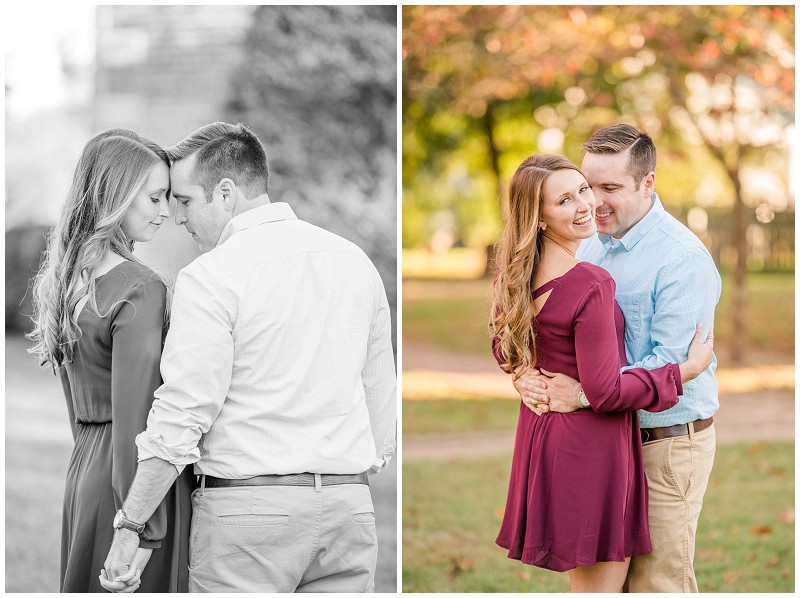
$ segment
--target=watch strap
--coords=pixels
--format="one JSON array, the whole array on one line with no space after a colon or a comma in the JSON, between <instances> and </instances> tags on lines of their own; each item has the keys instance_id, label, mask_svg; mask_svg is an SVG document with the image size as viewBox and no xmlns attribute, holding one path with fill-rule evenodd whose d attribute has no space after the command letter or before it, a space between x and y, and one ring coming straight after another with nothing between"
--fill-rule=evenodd
<instances>
[{"instance_id":1,"label":"watch strap","mask_svg":"<svg viewBox=\"0 0 800 598\"><path fill-rule=\"evenodd\" d=\"M122 509L120 509L115 516L114 525L115 529L127 529L140 534L144 531L145 525L144 523L136 523L127 518L127 517Z\"/></svg>"}]
</instances>

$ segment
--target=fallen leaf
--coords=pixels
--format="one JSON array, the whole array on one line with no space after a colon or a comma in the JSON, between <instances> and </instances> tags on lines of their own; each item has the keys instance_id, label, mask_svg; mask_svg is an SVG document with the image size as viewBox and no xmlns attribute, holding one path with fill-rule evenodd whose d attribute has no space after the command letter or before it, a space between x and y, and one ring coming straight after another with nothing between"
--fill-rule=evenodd
<instances>
[{"instance_id":1,"label":"fallen leaf","mask_svg":"<svg viewBox=\"0 0 800 598\"><path fill-rule=\"evenodd\" d=\"M738 578L738 573L735 571L727 571L724 575L724 580L729 583L731 583L735 582Z\"/></svg>"},{"instance_id":2,"label":"fallen leaf","mask_svg":"<svg viewBox=\"0 0 800 598\"><path fill-rule=\"evenodd\" d=\"M450 565L447 571L450 576L453 577L457 576L466 571L474 569L475 565L475 561L471 559L461 559L451 556L450 559Z\"/></svg>"},{"instance_id":3,"label":"fallen leaf","mask_svg":"<svg viewBox=\"0 0 800 598\"><path fill-rule=\"evenodd\" d=\"M781 563L781 559L779 557L775 556L771 558L766 562L766 567L772 568L780 564Z\"/></svg>"},{"instance_id":4,"label":"fallen leaf","mask_svg":"<svg viewBox=\"0 0 800 598\"><path fill-rule=\"evenodd\" d=\"M792 507L779 513L778 517L781 522L789 524L793 524L795 521L795 511Z\"/></svg>"},{"instance_id":5,"label":"fallen leaf","mask_svg":"<svg viewBox=\"0 0 800 598\"><path fill-rule=\"evenodd\" d=\"M529 581L530 579L530 574L524 571L515 571L515 576L521 580L524 581Z\"/></svg>"},{"instance_id":6,"label":"fallen leaf","mask_svg":"<svg viewBox=\"0 0 800 598\"><path fill-rule=\"evenodd\" d=\"M754 527L750 530L751 535L771 535L772 531L771 527L767 525L762 525Z\"/></svg>"}]
</instances>

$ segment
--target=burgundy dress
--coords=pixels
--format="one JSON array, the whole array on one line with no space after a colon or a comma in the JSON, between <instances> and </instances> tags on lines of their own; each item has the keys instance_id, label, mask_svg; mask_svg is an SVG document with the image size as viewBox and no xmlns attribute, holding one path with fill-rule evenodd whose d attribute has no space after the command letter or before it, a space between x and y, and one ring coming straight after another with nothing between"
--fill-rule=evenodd
<instances>
[{"instance_id":1,"label":"burgundy dress","mask_svg":"<svg viewBox=\"0 0 800 598\"><path fill-rule=\"evenodd\" d=\"M506 509L496 544L509 550L508 557L554 571L565 571L579 566L611 561L622 561L627 557L652 552L646 512L648 498L637 415L634 410L662 411L675 405L682 390L679 367L674 363L655 370L636 368L619 375L620 367L626 365L623 315L614 298L616 285L606 270L583 261L563 275L541 286L534 294L534 298L553 289L536 319L537 366L578 379L592 407L567 414L547 413L539 417L521 402ZM496 338L492 348L500 363L499 343Z\"/></svg>"}]
</instances>

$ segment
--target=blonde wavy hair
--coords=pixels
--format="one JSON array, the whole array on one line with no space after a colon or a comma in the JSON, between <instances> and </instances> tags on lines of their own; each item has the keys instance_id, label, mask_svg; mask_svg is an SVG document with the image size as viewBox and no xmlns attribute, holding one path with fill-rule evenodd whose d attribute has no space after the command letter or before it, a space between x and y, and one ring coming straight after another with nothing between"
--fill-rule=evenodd
<instances>
[{"instance_id":1,"label":"blonde wavy hair","mask_svg":"<svg viewBox=\"0 0 800 598\"><path fill-rule=\"evenodd\" d=\"M140 262L132 253L134 243L122 230L121 223L129 207L158 163L170 164L167 155L160 146L130 130L124 129L111 129L96 135L84 147L75 170L72 183L57 223L49 235L42 266L33 283L34 330L26 336L35 343L28 352L39 356L41 365L50 364L54 369L72 361L75 343L81 334L74 311L79 301L88 295L88 304L100 316L95 293L95 270L110 250L128 260Z\"/></svg>"},{"instance_id":2,"label":"blonde wavy hair","mask_svg":"<svg viewBox=\"0 0 800 598\"><path fill-rule=\"evenodd\" d=\"M503 370L517 377L536 363L536 336L533 303L533 285L541 258L543 239L539 226L542 202L542 191L545 180L555 171L566 169L579 170L573 163L563 156L551 154L539 154L527 158L517 169L510 182L508 203L504 207L505 227L496 247L496 262L498 271L493 290L493 302L489 325L491 333L499 339L501 353L505 361L501 365Z\"/></svg>"}]
</instances>

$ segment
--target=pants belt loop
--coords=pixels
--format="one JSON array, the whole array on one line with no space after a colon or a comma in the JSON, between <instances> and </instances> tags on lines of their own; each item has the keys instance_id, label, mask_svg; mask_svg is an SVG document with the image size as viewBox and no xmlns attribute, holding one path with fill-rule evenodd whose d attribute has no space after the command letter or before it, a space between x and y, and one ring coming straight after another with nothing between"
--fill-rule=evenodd
<instances>
[{"instance_id":1,"label":"pants belt loop","mask_svg":"<svg viewBox=\"0 0 800 598\"><path fill-rule=\"evenodd\" d=\"M201 475L200 478L200 493L203 494L205 489L206 477L205 475Z\"/></svg>"},{"instance_id":2,"label":"pants belt loop","mask_svg":"<svg viewBox=\"0 0 800 598\"><path fill-rule=\"evenodd\" d=\"M322 488L322 481L321 474L315 473L314 476L314 481L315 491L317 492L321 492Z\"/></svg>"},{"instance_id":3,"label":"pants belt loop","mask_svg":"<svg viewBox=\"0 0 800 598\"><path fill-rule=\"evenodd\" d=\"M688 429L689 435L690 440L694 441L694 437L695 433L694 428L694 422L690 422L686 425L688 425Z\"/></svg>"}]
</instances>

